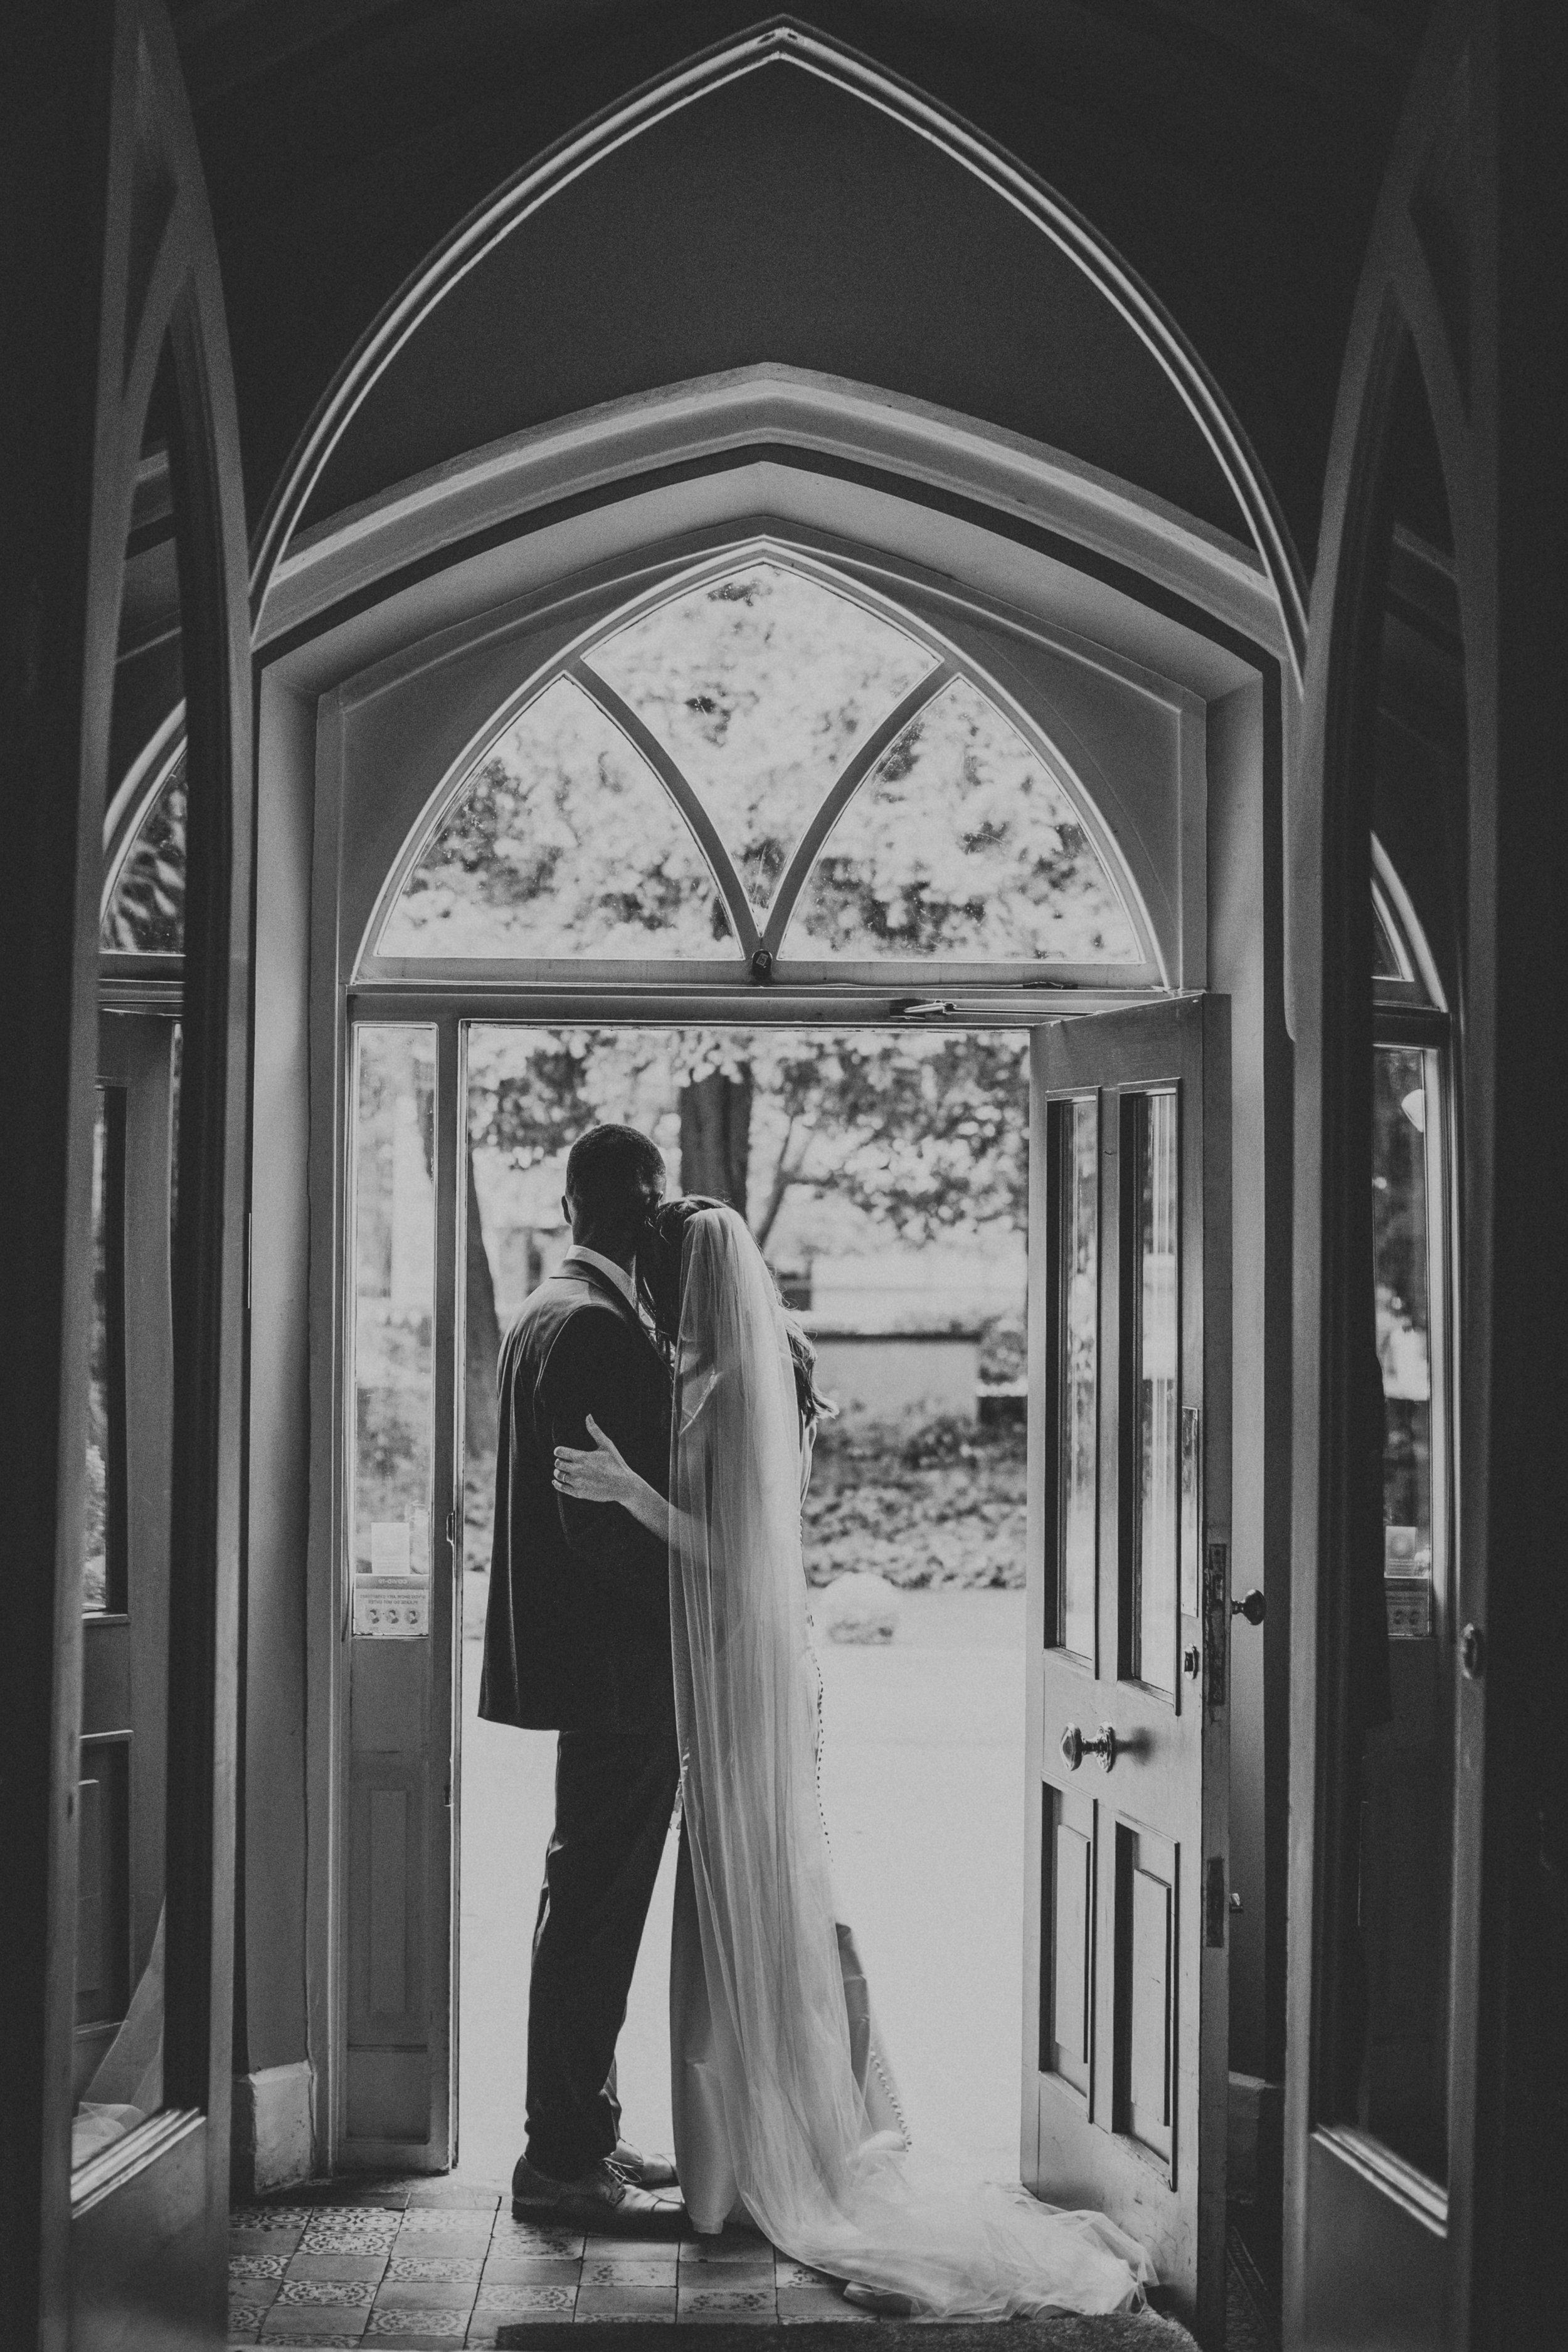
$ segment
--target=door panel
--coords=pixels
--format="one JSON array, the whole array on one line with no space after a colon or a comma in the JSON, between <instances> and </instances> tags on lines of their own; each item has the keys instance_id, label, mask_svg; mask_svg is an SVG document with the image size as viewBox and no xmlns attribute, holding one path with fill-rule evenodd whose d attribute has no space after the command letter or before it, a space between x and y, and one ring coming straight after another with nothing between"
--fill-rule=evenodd
<instances>
[{"instance_id":1,"label":"door panel","mask_svg":"<svg viewBox=\"0 0 1568 2352\"><path fill-rule=\"evenodd\" d=\"M1206 1551L1223 1579L1228 1558L1228 1038L1226 1005L1207 999L1065 1022L1037 1033L1033 1049L1030 1259L1030 1669L1028 1801L1039 1891L1026 1963L1035 2023L1025 2063L1025 2177L1046 2198L1100 2204L1147 2245L1178 2310L1211 2330L1222 2307L1226 2025L1224 1894L1228 1749L1225 1692L1229 1591L1206 1628L1198 1559ZM1203 1898L1214 1873L1218 1909Z\"/></svg>"},{"instance_id":2,"label":"door panel","mask_svg":"<svg viewBox=\"0 0 1568 2352\"><path fill-rule=\"evenodd\" d=\"M450 1572L456 1421L454 1249L448 1154L458 1148L457 1026L363 1023L353 1032L353 1162L343 1627L349 1696L344 2010L347 2046L336 2153L343 2168L442 2170L456 2159L450 2100L456 1916L452 1810L458 1637Z\"/></svg>"},{"instance_id":3,"label":"door panel","mask_svg":"<svg viewBox=\"0 0 1568 2352\"><path fill-rule=\"evenodd\" d=\"M1052 2074L1087 2104L1089 2096L1094 2011L1094 1804L1075 1791L1053 1789L1047 1791L1044 1815L1046 1846L1042 1869L1041 2072Z\"/></svg>"}]
</instances>

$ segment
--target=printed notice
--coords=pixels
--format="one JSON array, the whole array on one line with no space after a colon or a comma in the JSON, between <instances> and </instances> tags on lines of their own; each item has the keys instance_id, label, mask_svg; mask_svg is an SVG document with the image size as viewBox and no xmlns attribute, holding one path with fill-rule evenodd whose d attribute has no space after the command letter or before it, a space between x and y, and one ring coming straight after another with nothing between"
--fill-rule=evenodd
<instances>
[{"instance_id":1,"label":"printed notice","mask_svg":"<svg viewBox=\"0 0 1568 2352\"><path fill-rule=\"evenodd\" d=\"M373 1522L371 1528L371 1573L375 1576L409 1576L415 1572L411 1554L411 1529L406 1519L389 1522Z\"/></svg>"}]
</instances>

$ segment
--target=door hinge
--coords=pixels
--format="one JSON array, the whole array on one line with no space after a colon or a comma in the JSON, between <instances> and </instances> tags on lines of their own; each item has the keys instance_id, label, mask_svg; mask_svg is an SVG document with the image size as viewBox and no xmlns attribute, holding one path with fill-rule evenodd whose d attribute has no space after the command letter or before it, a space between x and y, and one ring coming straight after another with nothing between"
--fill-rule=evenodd
<instances>
[{"instance_id":1,"label":"door hinge","mask_svg":"<svg viewBox=\"0 0 1568 2352\"><path fill-rule=\"evenodd\" d=\"M1222 1856L1209 1858L1205 1869L1205 1944L1209 1948L1223 1948L1225 1945L1226 1912L1226 1865Z\"/></svg>"},{"instance_id":2,"label":"door hinge","mask_svg":"<svg viewBox=\"0 0 1568 2352\"><path fill-rule=\"evenodd\" d=\"M1223 1541L1210 1542L1206 1550L1204 1602L1206 1701L1211 1709L1221 1709L1226 1705L1227 1679L1226 1673L1230 1612L1228 1544Z\"/></svg>"}]
</instances>

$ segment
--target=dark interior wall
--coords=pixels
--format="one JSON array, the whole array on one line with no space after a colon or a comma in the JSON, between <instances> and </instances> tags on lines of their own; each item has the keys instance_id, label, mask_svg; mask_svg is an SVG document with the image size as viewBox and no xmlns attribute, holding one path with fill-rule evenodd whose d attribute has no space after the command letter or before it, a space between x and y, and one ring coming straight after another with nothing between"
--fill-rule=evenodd
<instances>
[{"instance_id":1,"label":"dark interior wall","mask_svg":"<svg viewBox=\"0 0 1568 2352\"><path fill-rule=\"evenodd\" d=\"M952 110L1068 198L1110 240L1170 310L1238 411L1310 566L1343 336L1386 144L1429 0L1387 0L1372 11L1216 9L1162 0L810 0L810 26L864 54ZM269 0L267 6L176 0L174 11L218 229L253 518L267 503L291 446L349 353L401 285L474 205L550 146L669 67L760 21L755 0Z\"/></svg>"},{"instance_id":2,"label":"dark interior wall","mask_svg":"<svg viewBox=\"0 0 1568 2352\"><path fill-rule=\"evenodd\" d=\"M615 152L531 216L452 289L374 388L330 463L304 520L310 524L466 450L604 401L763 359L814 369L942 404L1070 452L1239 537L1246 527L1213 454L1162 368L1075 265L1018 214L936 147L816 76L778 64L725 86Z\"/></svg>"}]
</instances>

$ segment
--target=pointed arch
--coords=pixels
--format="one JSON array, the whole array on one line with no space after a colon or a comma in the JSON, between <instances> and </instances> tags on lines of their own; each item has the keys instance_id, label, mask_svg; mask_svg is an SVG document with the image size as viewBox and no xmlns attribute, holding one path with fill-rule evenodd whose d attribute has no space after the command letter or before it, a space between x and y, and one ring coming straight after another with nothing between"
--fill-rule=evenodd
<instances>
[{"instance_id":1,"label":"pointed arch","mask_svg":"<svg viewBox=\"0 0 1568 2352\"><path fill-rule=\"evenodd\" d=\"M1012 696L930 625L826 561L764 535L712 551L604 611L517 685L467 742L423 804L378 890L356 966L361 979L498 960L559 976L612 971L616 959L648 955L669 976L690 953L694 894L711 894L713 941L701 952L732 959L736 978L767 978L834 834L858 793L874 792L890 757L942 695L959 689L992 715L994 730L1027 756L1057 814L1069 818L1079 866L1126 931L1126 948L1083 961L1027 954L984 960L922 949L906 961L912 975L1086 977L1106 984L1163 984L1164 961L1140 891L1111 832L1068 764ZM801 802L799 830L763 906L748 891L749 843L716 810L666 740L601 672L603 652L651 621L772 572L798 575L885 626L906 658L867 707L865 730L843 745ZM620 800L584 829L572 815L571 748L529 746L529 718L565 690L588 707L648 785L660 788L669 824L622 825ZM579 944L556 931L529 950L526 907L571 879L571 856L603 857L609 844L613 869L597 877L584 905L635 904L639 912L619 929L592 913ZM460 842L465 810L491 771L508 809L483 814L486 842ZM502 945L483 908L493 890L516 904L515 945ZM472 944L458 947L458 924L447 925L466 893L472 908ZM604 792L603 765L580 749L584 790ZM429 925L408 922L409 900L429 894ZM687 845L677 876L663 845L667 831ZM559 864L557 833L576 845ZM816 962L788 968L816 977ZM531 872L545 853L550 875ZM834 960L840 975L860 969Z\"/></svg>"},{"instance_id":2,"label":"pointed arch","mask_svg":"<svg viewBox=\"0 0 1568 2352\"><path fill-rule=\"evenodd\" d=\"M272 494L255 537L251 580L253 624L259 628L271 581L328 461L373 386L444 296L518 226L605 159L675 113L744 75L777 66L811 73L933 144L1058 247L1145 345L1194 418L1239 507L1270 585L1298 691L1303 679L1307 637L1305 576L1279 501L1230 404L1168 311L1117 252L1072 205L1000 147L924 93L866 57L782 15L675 68L535 158L474 210L393 298L364 335L321 401Z\"/></svg>"}]
</instances>

